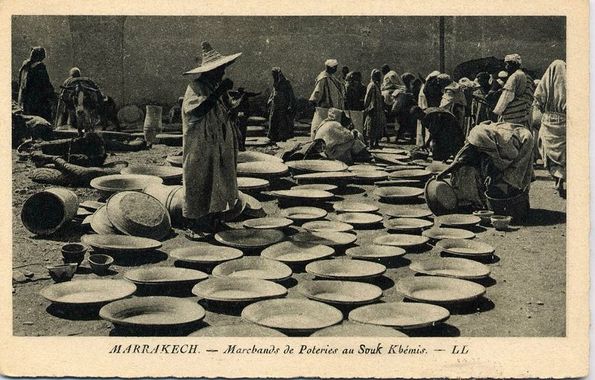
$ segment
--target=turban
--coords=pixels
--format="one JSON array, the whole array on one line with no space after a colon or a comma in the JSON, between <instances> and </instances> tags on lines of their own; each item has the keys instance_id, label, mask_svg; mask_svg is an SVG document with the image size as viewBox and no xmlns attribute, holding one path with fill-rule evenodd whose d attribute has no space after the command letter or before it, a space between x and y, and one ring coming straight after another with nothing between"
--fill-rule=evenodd
<instances>
[{"instance_id":1,"label":"turban","mask_svg":"<svg viewBox=\"0 0 595 380\"><path fill-rule=\"evenodd\" d=\"M521 56L518 54L508 54L510 55L506 55L504 61L507 62L515 62L519 64L520 66L522 63Z\"/></svg>"},{"instance_id":2,"label":"turban","mask_svg":"<svg viewBox=\"0 0 595 380\"><path fill-rule=\"evenodd\" d=\"M335 59L329 59L325 61L325 66L330 67L334 67L338 66L338 61Z\"/></svg>"}]
</instances>

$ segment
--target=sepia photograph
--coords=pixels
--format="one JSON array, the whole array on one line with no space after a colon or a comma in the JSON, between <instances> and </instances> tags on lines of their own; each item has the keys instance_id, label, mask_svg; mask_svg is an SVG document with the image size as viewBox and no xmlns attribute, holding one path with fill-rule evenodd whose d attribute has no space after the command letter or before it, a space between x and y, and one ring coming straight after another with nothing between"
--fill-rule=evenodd
<instances>
[{"instance_id":1,"label":"sepia photograph","mask_svg":"<svg viewBox=\"0 0 595 380\"><path fill-rule=\"evenodd\" d=\"M9 14L9 70L11 89L10 161L5 157L6 172L11 171L11 213L6 215L7 266L12 268L12 292L5 304L12 314L3 316L13 338L48 339L107 338L98 355L119 358L127 354L146 361L157 355L210 355L212 361L246 355L244 365L265 355L270 360L299 360L300 356L338 356L392 359L390 355L431 360L429 354L457 359L480 354L489 363L491 353L474 349L468 338L569 338L571 257L588 258L588 235L567 228L567 201L587 203L588 178L574 179L589 166L566 157L586 154L586 144L567 144L567 120L588 139L588 124L577 125L579 110L587 117L588 108L566 106L573 94L586 94L588 83L571 84L570 76L585 68L582 62L573 67L570 51L569 16L563 12L541 15L522 13L501 15L453 13L340 14L333 14L233 14L217 15L40 12ZM588 276L588 267L575 275Z\"/></svg>"}]
</instances>

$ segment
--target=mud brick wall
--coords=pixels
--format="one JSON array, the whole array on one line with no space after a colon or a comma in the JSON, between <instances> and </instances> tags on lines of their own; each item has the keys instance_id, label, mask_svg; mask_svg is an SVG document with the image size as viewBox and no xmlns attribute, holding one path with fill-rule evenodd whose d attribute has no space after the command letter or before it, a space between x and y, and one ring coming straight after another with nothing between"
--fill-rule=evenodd
<instances>
[{"instance_id":1,"label":"mud brick wall","mask_svg":"<svg viewBox=\"0 0 595 380\"><path fill-rule=\"evenodd\" d=\"M56 88L66 78L70 67L79 66L85 75L93 78L119 104L155 104L172 105L184 92L187 80L180 74L195 66L195 58L200 55L200 42L206 39L223 54L243 51L243 56L227 71L237 86L243 86L250 90L267 92L271 82L270 67L279 66L291 81L298 96L308 98L315 77L323 68L323 62L328 58L337 58L340 64L362 72L367 83L371 69L387 63L401 73L408 71L424 74L439 68L439 17L183 17L95 16L14 16L12 22L12 71L14 80L31 46L44 45L48 54L46 61L50 77ZM459 62L486 56L502 57L509 52L520 52L526 66L542 73L552 60L565 57L565 19L560 17L445 17L445 53L446 69L449 73Z\"/></svg>"}]
</instances>

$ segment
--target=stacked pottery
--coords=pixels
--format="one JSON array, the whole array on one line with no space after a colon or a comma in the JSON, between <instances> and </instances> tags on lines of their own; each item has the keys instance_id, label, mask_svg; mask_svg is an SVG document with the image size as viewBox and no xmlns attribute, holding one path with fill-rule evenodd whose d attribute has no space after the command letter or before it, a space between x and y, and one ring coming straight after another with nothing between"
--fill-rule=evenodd
<instances>
[{"instance_id":1,"label":"stacked pottery","mask_svg":"<svg viewBox=\"0 0 595 380\"><path fill-rule=\"evenodd\" d=\"M181 225L183 221L183 217L182 212L184 200L184 190L183 186L175 186L176 188L170 194L166 202L165 206L169 213L173 225Z\"/></svg>"},{"instance_id":2,"label":"stacked pottery","mask_svg":"<svg viewBox=\"0 0 595 380\"><path fill-rule=\"evenodd\" d=\"M144 192L156 198L168 211L173 225L179 225L183 222L182 214L182 210L184 198L184 193L183 186L179 185L173 186L169 186L158 184L153 184L145 188Z\"/></svg>"},{"instance_id":3,"label":"stacked pottery","mask_svg":"<svg viewBox=\"0 0 595 380\"><path fill-rule=\"evenodd\" d=\"M157 142L157 135L162 129L162 107L160 106L146 105L146 114L143 128L144 136L146 142L148 147L150 147Z\"/></svg>"}]
</instances>

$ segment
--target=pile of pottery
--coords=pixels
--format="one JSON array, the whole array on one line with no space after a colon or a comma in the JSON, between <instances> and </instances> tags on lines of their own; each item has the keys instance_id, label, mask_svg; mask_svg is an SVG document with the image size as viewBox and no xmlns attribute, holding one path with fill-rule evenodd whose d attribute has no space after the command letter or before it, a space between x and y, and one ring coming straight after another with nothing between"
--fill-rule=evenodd
<instances>
[{"instance_id":1,"label":"pile of pottery","mask_svg":"<svg viewBox=\"0 0 595 380\"><path fill-rule=\"evenodd\" d=\"M246 136L250 138L259 137L263 137L267 134L267 129L266 127L268 123L266 118L258 116L249 116L247 122L248 124L246 128Z\"/></svg>"},{"instance_id":2,"label":"pile of pottery","mask_svg":"<svg viewBox=\"0 0 595 380\"><path fill-rule=\"evenodd\" d=\"M256 152L241 152L238 158L238 186L242 191L235 205L225 215L236 224L203 242L194 242L165 252L176 261L173 266L148 265L126 271L122 280L88 279L54 284L40 293L50 302L71 307L96 305L98 315L120 329L166 330L169 334L201 336L280 336L287 335L338 336L407 336L402 332L439 325L448 319L452 308L477 302L487 292L482 283L491 273L486 263L493 258L494 248L475 239L475 232L492 221L490 212L484 211L471 215L448 212L450 204L432 174L443 169L441 164L410 160L406 152L396 149L385 149L375 154L377 162L350 166L332 160L308 160L285 162L276 157ZM104 263L103 276L113 260L147 254L161 248L160 240L167 236L174 221L181 220L182 187L153 180L139 191L119 190L108 198L106 203L83 202L82 207L96 210L88 217L95 234L85 235L80 241L93 250L88 260L96 274ZM401 257L412 252L418 253L410 266L412 276L400 278L394 288L403 298L415 302L384 302L387 269L402 266ZM232 326L205 326L200 323L207 311L240 315L244 323ZM257 198L276 199L280 210L267 216ZM365 230L386 230L370 242L361 239ZM81 255L65 255L65 265L80 265ZM440 255L423 256L433 244ZM67 275L55 278L57 282L71 279ZM199 303L188 298L189 294L198 297ZM276 181L281 178L286 182L282 187ZM295 184L287 189L287 180Z\"/></svg>"}]
</instances>

